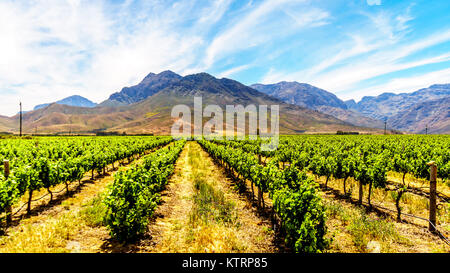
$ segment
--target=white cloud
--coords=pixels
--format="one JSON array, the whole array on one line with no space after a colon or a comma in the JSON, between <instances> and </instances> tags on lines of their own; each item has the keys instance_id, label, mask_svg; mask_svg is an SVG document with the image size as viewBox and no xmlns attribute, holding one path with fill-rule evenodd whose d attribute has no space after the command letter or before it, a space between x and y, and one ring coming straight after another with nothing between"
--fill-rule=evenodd
<instances>
[{"instance_id":1,"label":"white cloud","mask_svg":"<svg viewBox=\"0 0 450 273\"><path fill-rule=\"evenodd\" d=\"M446 42L450 41L450 30L436 33L417 41L398 46L391 46L381 51L375 52L367 57L352 61L347 64L330 71L317 74L310 80L314 84L318 84L335 92L344 91L353 87L364 80L398 71L435 63L445 62L449 60L449 53L425 58L416 61L402 62L402 59L427 48Z\"/></svg>"},{"instance_id":2,"label":"white cloud","mask_svg":"<svg viewBox=\"0 0 450 273\"><path fill-rule=\"evenodd\" d=\"M225 78L230 76L241 71L248 69L250 66L249 64L245 64L240 66L234 67L225 71L224 71L217 75L218 78Z\"/></svg>"},{"instance_id":3,"label":"white cloud","mask_svg":"<svg viewBox=\"0 0 450 273\"><path fill-rule=\"evenodd\" d=\"M341 97L344 99L349 99L351 98L357 100L361 99L364 96L375 96L385 92L400 93L411 92L419 90L419 89L428 87L434 84L444 84L449 82L450 76L450 69L444 69L440 70L431 72L420 75L416 75L408 77L404 77L396 78L387 82L383 84L378 85L363 89L356 90L352 92L347 93Z\"/></svg>"},{"instance_id":4,"label":"white cloud","mask_svg":"<svg viewBox=\"0 0 450 273\"><path fill-rule=\"evenodd\" d=\"M95 50L96 46L110 38L109 26L110 22L103 16L101 4L83 6L77 1L51 1L46 4L27 2L17 2L7 1L0 3L0 36L4 37L0 46L0 74L1 90L13 90L9 93L9 101L23 99L25 105L41 102L44 98L54 102L55 97L62 96L69 93L66 89L77 87L82 80L77 72L77 67L86 59L83 53ZM2 104L2 113L13 114L17 112L17 107L14 103Z\"/></svg>"},{"instance_id":5,"label":"white cloud","mask_svg":"<svg viewBox=\"0 0 450 273\"><path fill-rule=\"evenodd\" d=\"M224 1L208 10L216 15L212 18L204 18L191 30L179 31L185 20L192 19L189 10L194 8L195 3L188 1L179 2L169 9L161 3L144 1L139 9L129 8L134 2L128 1L119 6L105 6L99 1L64 1L55 0L46 2L24 1L0 1L0 37L5 37L0 44L0 95L5 103L1 103L0 113L10 115L17 113L19 100L23 101L24 109L28 110L37 104L55 101L74 94L79 94L97 102L104 100L113 92L119 91L121 87L137 83L148 73L171 69L177 72L182 72L195 63L197 50L204 44L203 38L195 33L207 28L207 24L221 16L217 11L225 7L230 1Z\"/></svg>"},{"instance_id":6,"label":"white cloud","mask_svg":"<svg viewBox=\"0 0 450 273\"><path fill-rule=\"evenodd\" d=\"M170 69L183 75L207 70L222 71L218 77L228 77L252 67L267 67L270 71L262 78L264 83L292 80L307 82L343 95L350 89L349 94L359 96L360 92L354 92L364 80L394 72L450 60L450 54L441 53L419 55L423 50L450 41L450 30L438 31L419 40L406 40L412 31L410 24L413 19L409 8L395 14L386 10L374 9L377 13L362 13L353 10L351 15L358 16L358 27L342 25L337 15L320 8L308 0L277 0L250 1L237 9L231 4L241 4L234 0L202 1L179 0L175 2L161 1L140 1L128 0L123 2L76 0L21 1L3 0L0 4L0 114L12 115L17 112L19 99L23 100L25 109L31 109L34 105L58 100L70 95L79 94L97 102L106 99L111 93L138 82L148 73ZM384 85L364 86L363 92L376 93L376 88L401 90L401 85L414 87L420 81L442 80L446 72L436 72L424 78L417 77L393 80ZM301 35L307 30L329 24L330 29L322 28L327 39L310 40ZM320 52L302 52L302 38L309 45L320 44ZM250 49L256 58L247 62L240 59L238 54ZM302 63L301 54L306 54L315 61L311 64ZM381 1L367 1L371 5L381 5ZM285 54L294 58L287 61Z\"/></svg>"},{"instance_id":7,"label":"white cloud","mask_svg":"<svg viewBox=\"0 0 450 273\"><path fill-rule=\"evenodd\" d=\"M387 62L379 61L372 59L367 62L355 62L354 65L349 65L343 68L321 75L317 78L311 81L312 83L320 86L326 89L332 90L337 93L351 89L358 83L368 79L394 72L422 66L425 65L450 61L450 54L444 54L439 56L422 59L421 60L403 63Z\"/></svg>"},{"instance_id":8,"label":"white cloud","mask_svg":"<svg viewBox=\"0 0 450 273\"><path fill-rule=\"evenodd\" d=\"M232 1L230 0L217 0L212 3L211 6L209 6L203 9L203 11L200 16L198 23L201 24L210 25L218 22L223 16L227 10Z\"/></svg>"}]
</instances>

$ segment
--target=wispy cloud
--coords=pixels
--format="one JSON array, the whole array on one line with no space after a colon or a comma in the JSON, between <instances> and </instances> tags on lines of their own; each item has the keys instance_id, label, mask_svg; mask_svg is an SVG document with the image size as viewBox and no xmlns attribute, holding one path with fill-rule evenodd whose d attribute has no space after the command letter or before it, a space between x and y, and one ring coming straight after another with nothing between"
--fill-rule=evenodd
<instances>
[{"instance_id":1,"label":"wispy cloud","mask_svg":"<svg viewBox=\"0 0 450 273\"><path fill-rule=\"evenodd\" d=\"M347 98L357 94L359 99L366 91L371 90L371 94L377 89L379 94L387 89L378 88L385 85L377 85L374 89L365 87L361 88L361 84L370 79L396 72L421 67L427 65L448 62L450 57L450 51L440 54L438 50L433 54L428 54L421 58L415 55L422 51L450 41L450 29L440 30L421 38L410 41L405 36L412 31L408 23L415 19L410 14L410 7L405 12L394 17L384 11L376 14L363 13L369 20L369 24L361 26L360 30L356 33L346 34L350 41L343 41L335 47L341 49L336 54L331 55L335 50L330 46L328 52L321 56L322 61L315 65L298 71L291 72L278 71L272 68L263 78L261 82L268 83L284 80L308 82L336 93L340 96ZM392 82L406 82L393 80ZM409 90L406 85L404 90Z\"/></svg>"},{"instance_id":2,"label":"wispy cloud","mask_svg":"<svg viewBox=\"0 0 450 273\"><path fill-rule=\"evenodd\" d=\"M450 31L442 33L434 34L413 43L394 47L373 53L365 58L354 60L343 66L337 68L331 71L318 74L310 81L315 84L319 84L336 92L344 91L365 80L394 72L408 69L434 63L447 62L449 59L449 53L425 58L414 61L401 61L405 58L419 51L445 42L450 41Z\"/></svg>"},{"instance_id":3,"label":"wispy cloud","mask_svg":"<svg viewBox=\"0 0 450 273\"><path fill-rule=\"evenodd\" d=\"M102 2L80 1L49 1L43 2L25 1L19 2L7 1L0 3L0 36L5 37L0 44L0 95L9 101L13 98L18 101L22 99L26 110L32 108L35 104L55 101L75 93L99 102L106 99L108 95L124 86L136 83L151 71L158 72L165 69L181 71L196 62L194 53L204 42L203 37L197 36L194 29L189 32L174 31L187 20L185 10L193 7L190 1L181 2L169 9L154 3L135 7L133 2L127 1L120 5L105 7ZM17 112L16 102L11 102L2 106L2 113L11 115ZM122 19L116 19L116 15L122 15Z\"/></svg>"},{"instance_id":4,"label":"wispy cloud","mask_svg":"<svg viewBox=\"0 0 450 273\"><path fill-rule=\"evenodd\" d=\"M304 0L266 0L249 13L242 17L237 22L215 37L206 51L205 67L208 68L219 59L234 52L251 48L286 35L299 28L319 26L325 24L325 20L329 17L328 13L317 8L310 8L304 7L301 13L295 14L292 12L286 12L286 7L297 4L301 4L305 2ZM286 20L287 18L295 23L289 24Z\"/></svg>"},{"instance_id":5,"label":"wispy cloud","mask_svg":"<svg viewBox=\"0 0 450 273\"><path fill-rule=\"evenodd\" d=\"M245 64L240 66L234 67L225 71L224 71L217 75L217 77L221 78L225 78L230 76L241 71L248 69L250 66L250 64Z\"/></svg>"},{"instance_id":6,"label":"wispy cloud","mask_svg":"<svg viewBox=\"0 0 450 273\"><path fill-rule=\"evenodd\" d=\"M381 89L385 92L389 92L400 93L416 91L422 88L430 86L434 84L441 84L448 83L450 78L450 69L444 69L423 74L406 77L401 77L393 79L385 83L354 91L346 94L343 98L346 99L360 99L364 96L369 96L378 95Z\"/></svg>"},{"instance_id":7,"label":"wispy cloud","mask_svg":"<svg viewBox=\"0 0 450 273\"><path fill-rule=\"evenodd\" d=\"M98 102L124 87L135 84L149 73L170 69L182 75L204 71L214 73L221 77L238 77L246 83L261 81L271 83L286 80L307 82L337 93L340 97L359 96L390 90L406 90L422 81L426 84L433 80L444 81L447 74L444 66L449 60L450 27L449 20L442 20L429 27L437 13L449 16L450 3L430 4L420 12L422 3L373 1L250 0L246 1L228 0L207 1L199 0L152 1L134 0L117 1L59 0L38 1L28 0L18 1L4 0L0 2L0 114L16 114L19 99L23 101L26 110L37 104L55 101L76 93ZM423 76L416 73L419 68Z\"/></svg>"}]
</instances>

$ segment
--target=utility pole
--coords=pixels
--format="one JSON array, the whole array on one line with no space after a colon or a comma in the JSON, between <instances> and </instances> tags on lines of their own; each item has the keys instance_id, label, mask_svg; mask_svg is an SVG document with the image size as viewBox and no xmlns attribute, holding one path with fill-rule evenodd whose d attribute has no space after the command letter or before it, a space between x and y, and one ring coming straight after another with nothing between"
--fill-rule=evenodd
<instances>
[{"instance_id":1,"label":"utility pole","mask_svg":"<svg viewBox=\"0 0 450 273\"><path fill-rule=\"evenodd\" d=\"M426 125L426 136L428 132L428 125Z\"/></svg>"},{"instance_id":2,"label":"utility pole","mask_svg":"<svg viewBox=\"0 0 450 273\"><path fill-rule=\"evenodd\" d=\"M20 124L19 123L20 131L20 137L22 137L22 104L21 102L19 103L20 109L20 114L19 112L20 118L19 122Z\"/></svg>"},{"instance_id":3,"label":"utility pole","mask_svg":"<svg viewBox=\"0 0 450 273\"><path fill-rule=\"evenodd\" d=\"M387 133L387 120L385 120L384 123L385 127L384 125L384 135L388 134Z\"/></svg>"}]
</instances>

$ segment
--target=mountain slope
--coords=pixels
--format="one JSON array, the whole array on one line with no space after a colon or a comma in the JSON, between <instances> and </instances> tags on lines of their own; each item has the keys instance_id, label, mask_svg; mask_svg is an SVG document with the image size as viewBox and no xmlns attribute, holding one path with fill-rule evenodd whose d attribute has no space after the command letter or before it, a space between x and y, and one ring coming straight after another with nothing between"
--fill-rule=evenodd
<instances>
[{"instance_id":1,"label":"mountain slope","mask_svg":"<svg viewBox=\"0 0 450 273\"><path fill-rule=\"evenodd\" d=\"M16 129L14 128L18 128L18 122L16 125L14 122L11 118L4 116L0 116L0 132L6 132L10 133L14 131Z\"/></svg>"},{"instance_id":2,"label":"mountain slope","mask_svg":"<svg viewBox=\"0 0 450 273\"><path fill-rule=\"evenodd\" d=\"M81 96L77 95L74 95L63 99L56 102L55 103L64 105L80 107L93 107L97 106L97 104ZM48 104L44 104L36 105L33 110L37 110L46 107L52 103L46 103Z\"/></svg>"},{"instance_id":3,"label":"mountain slope","mask_svg":"<svg viewBox=\"0 0 450 273\"><path fill-rule=\"evenodd\" d=\"M426 88L410 93L392 94L394 93L384 93L376 97L370 96L363 97L361 101L351 107L351 109L355 110L367 116L378 119L382 119L389 118L408 109L418 103L423 103L427 101L432 101L446 98L450 96L450 84L442 84L440 85L433 85L428 88ZM350 107L351 102L346 104Z\"/></svg>"},{"instance_id":4,"label":"mountain slope","mask_svg":"<svg viewBox=\"0 0 450 273\"><path fill-rule=\"evenodd\" d=\"M399 112L395 115L389 118L387 121L389 125L395 128L416 133L425 133L426 128L428 127L428 133L435 134L450 134L450 95L448 97L441 99L427 101L415 104L411 107Z\"/></svg>"},{"instance_id":5,"label":"mountain slope","mask_svg":"<svg viewBox=\"0 0 450 273\"><path fill-rule=\"evenodd\" d=\"M293 104L313 109L317 109L320 106L328 106L347 109L346 104L333 94L322 89L304 83L292 82L286 82L284 81L279 83L266 85L260 84L254 84L250 86L259 91L282 100L287 103Z\"/></svg>"},{"instance_id":6,"label":"mountain slope","mask_svg":"<svg viewBox=\"0 0 450 273\"><path fill-rule=\"evenodd\" d=\"M351 99L343 102L346 104L347 108L347 109L351 109L355 110L357 108L357 104L354 99Z\"/></svg>"},{"instance_id":7,"label":"mountain slope","mask_svg":"<svg viewBox=\"0 0 450 273\"><path fill-rule=\"evenodd\" d=\"M265 85L258 83L250 86L262 92L280 99L287 103L293 104L304 107L317 110L321 112L335 117L339 119L354 125L372 128L383 128L383 122L369 117L364 116L354 111L347 110L347 105L333 94L322 89L307 84L295 82L280 82L280 83Z\"/></svg>"},{"instance_id":8,"label":"mountain slope","mask_svg":"<svg viewBox=\"0 0 450 273\"><path fill-rule=\"evenodd\" d=\"M224 111L226 105L234 105L239 104L246 106L250 104L261 105L280 105L280 132L288 134L292 134L309 131L310 132L334 132L339 129L346 130L356 130L360 129L335 118L317 111L297 106L287 104L275 98L271 97L238 82L228 79L218 79L206 73L201 73L184 77L171 85L145 100L139 103L133 105L133 111L142 118L113 128L111 130L124 130L139 131L142 126L148 129L158 127L166 133L170 133L170 125L174 120L170 117L172 106L183 104L192 107L194 96L202 97L203 102L203 106L211 104L220 106ZM152 111L150 117L142 117L142 109L148 109Z\"/></svg>"},{"instance_id":9,"label":"mountain slope","mask_svg":"<svg viewBox=\"0 0 450 273\"><path fill-rule=\"evenodd\" d=\"M24 114L24 131L30 133L81 132L85 133L97 130L117 131L131 133L141 133L170 134L172 125L175 119L171 118L171 112L174 105L184 104L189 106L193 105L194 96L202 96L204 106L211 104L218 105L225 109L225 105L234 105L239 104L246 106L250 104L261 105L280 105L280 133L285 134L324 132L336 132L336 130L373 132L373 130L365 128L359 128L338 119L315 110L288 104L235 81L228 79L218 79L206 73L201 73L179 78L155 93L156 88L154 84L149 87L150 91L141 89L142 94L154 93L145 99L133 104L123 104L115 107L102 105L92 108L67 106L54 103L44 108L29 112ZM18 114L12 118L14 122L18 122Z\"/></svg>"},{"instance_id":10,"label":"mountain slope","mask_svg":"<svg viewBox=\"0 0 450 273\"><path fill-rule=\"evenodd\" d=\"M133 116L122 109L118 107L77 107L53 103L46 107L36 110L27 112L23 114L23 129L25 133L47 133L78 132L83 133L92 132L93 130L106 129L119 123L126 122L134 118ZM14 124L19 124L19 115L16 115L10 118Z\"/></svg>"},{"instance_id":11,"label":"mountain slope","mask_svg":"<svg viewBox=\"0 0 450 273\"><path fill-rule=\"evenodd\" d=\"M158 74L151 73L146 76L139 84L131 87L127 87L123 88L120 92L117 92L111 95L108 100L102 103L103 106L119 105L130 104L138 102L143 100L153 95L159 91L165 88L171 84L181 79L181 76L171 71L165 71Z\"/></svg>"},{"instance_id":12,"label":"mountain slope","mask_svg":"<svg viewBox=\"0 0 450 273\"><path fill-rule=\"evenodd\" d=\"M357 112L340 108L327 106L321 106L316 109L321 112L335 117L339 119L354 125L357 126L361 126L371 128L384 128L384 122L380 120L368 117L365 116Z\"/></svg>"}]
</instances>

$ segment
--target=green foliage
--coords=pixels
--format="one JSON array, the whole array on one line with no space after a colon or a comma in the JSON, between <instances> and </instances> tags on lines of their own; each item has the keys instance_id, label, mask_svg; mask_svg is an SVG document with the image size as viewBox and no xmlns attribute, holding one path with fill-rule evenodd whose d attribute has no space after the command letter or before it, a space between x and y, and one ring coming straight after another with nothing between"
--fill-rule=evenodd
<instances>
[{"instance_id":1,"label":"green foliage","mask_svg":"<svg viewBox=\"0 0 450 273\"><path fill-rule=\"evenodd\" d=\"M145 157L142 164L133 167L126 171L117 173L105 199L105 204L107 208L105 219L112 237L122 242L126 242L134 240L145 232L148 224L149 219L153 213L159 200L159 192L164 189L169 177L174 172L174 164L180 153L186 141L178 141L173 145L159 150Z\"/></svg>"},{"instance_id":2,"label":"green foliage","mask_svg":"<svg viewBox=\"0 0 450 273\"><path fill-rule=\"evenodd\" d=\"M31 139L9 139L0 141L0 157L10 160L10 176L7 181L4 176L0 176L0 213L4 212L7 206L12 205L23 195L28 191L35 191L45 188L49 188L63 183L81 180L85 173L92 170L101 170L106 166L118 160L129 157L135 154L140 154L144 151L164 145L173 141L171 137L53 137L40 137Z\"/></svg>"},{"instance_id":3,"label":"green foliage","mask_svg":"<svg viewBox=\"0 0 450 273\"><path fill-rule=\"evenodd\" d=\"M277 161L272 161L265 166L260 165L257 158L254 153L245 151L239 148L234 148L226 143L217 141L213 142L203 140L198 142L213 158L224 164L226 168L230 168L235 170L245 178L250 180L264 192L268 192L273 199L274 203L274 209L281 218L287 235L287 243L297 252L321 252L328 246L328 242L325 238L326 231L325 218L325 209L316 191L317 184L303 172L293 165L285 169L279 169ZM246 150L257 150L255 149L250 149L247 144ZM237 143L234 147L238 147Z\"/></svg>"},{"instance_id":4,"label":"green foliage","mask_svg":"<svg viewBox=\"0 0 450 273\"><path fill-rule=\"evenodd\" d=\"M1 173L0 176L0 211L8 206L10 206L18 199L19 195L19 190L17 186L17 181L14 177L10 176L7 180Z\"/></svg>"},{"instance_id":5,"label":"green foliage","mask_svg":"<svg viewBox=\"0 0 450 273\"><path fill-rule=\"evenodd\" d=\"M311 253L320 252L328 247L328 241L325 237L326 232L325 217L325 209L321 202L320 197L316 194L314 186L305 182L300 185L298 191L293 191L289 189L283 188L275 192L273 200L275 209L281 218L287 235L286 239L288 244L292 246L296 252L302 252Z\"/></svg>"},{"instance_id":6,"label":"green foliage","mask_svg":"<svg viewBox=\"0 0 450 273\"><path fill-rule=\"evenodd\" d=\"M129 178L127 173L120 173L115 176L115 180L110 192L105 201L108 211L106 217L106 223L110 231L112 237L120 241L129 241L134 239L145 231L148 223L148 219L156 206L158 195L152 192L150 188Z\"/></svg>"},{"instance_id":7,"label":"green foliage","mask_svg":"<svg viewBox=\"0 0 450 273\"><path fill-rule=\"evenodd\" d=\"M425 164L430 161L435 161L438 166L438 176L448 183L450 175L450 136L308 136L301 136L281 136L278 150L267 152L260 151L261 139L253 140L249 139L228 141L222 140L200 141L203 148L228 169L236 171L245 179L251 180L254 184L279 203L275 211L279 214L289 207L289 213L285 212L285 219L290 225L286 226L289 243L294 246L297 251L321 251L326 244L320 243L322 234L320 227L312 225L308 228L309 223L317 224L317 219L321 219L323 209L311 209L314 213L309 216L310 212L301 210L309 207L307 202L315 203L314 199L309 200L298 203L293 198L287 199L290 195L302 200L301 191L303 183L313 185L314 181L307 178L306 171L311 172L315 175L338 179L346 179L351 177L363 184L369 184L376 188L387 188L387 171L395 171L410 174L418 178L429 178L429 167ZM270 157L270 161L265 164L260 164L258 157ZM316 234L311 236L300 235L299 230L303 230L304 234ZM298 219L290 219L295 215ZM282 196L281 192L289 196Z\"/></svg>"}]
</instances>

